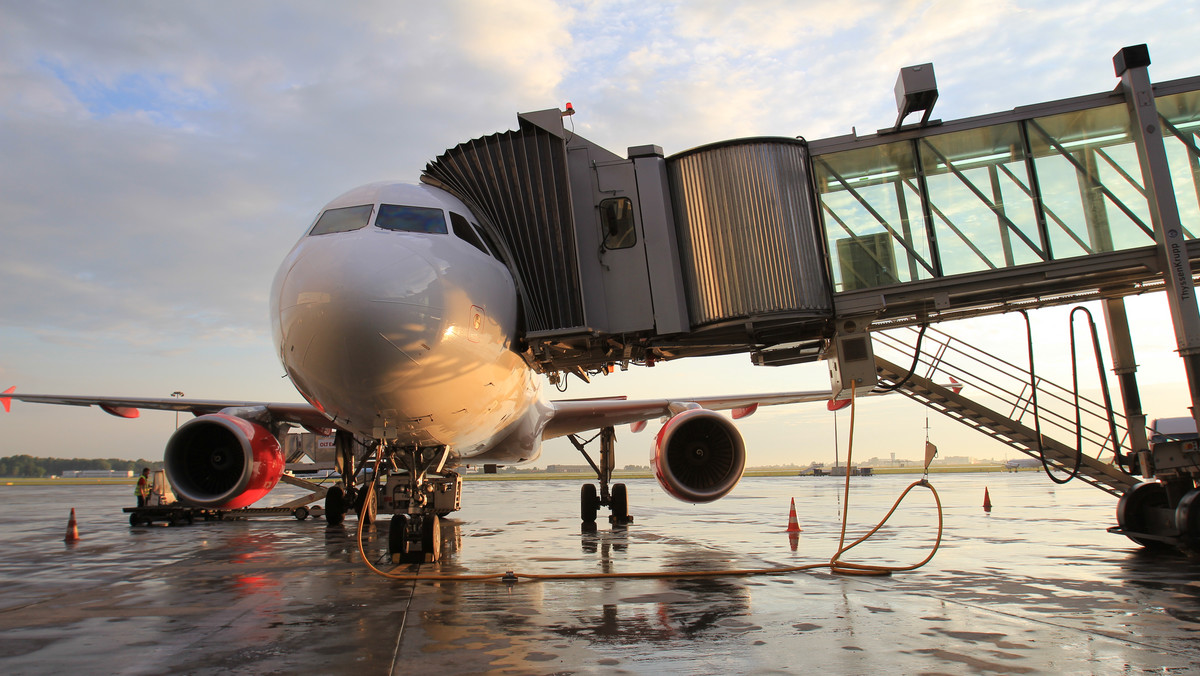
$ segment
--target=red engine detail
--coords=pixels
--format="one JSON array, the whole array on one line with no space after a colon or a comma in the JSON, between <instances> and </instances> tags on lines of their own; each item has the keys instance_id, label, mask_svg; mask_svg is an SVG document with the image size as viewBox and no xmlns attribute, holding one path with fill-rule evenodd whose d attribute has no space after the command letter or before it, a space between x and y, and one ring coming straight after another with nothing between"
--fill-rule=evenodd
<instances>
[{"instance_id":1,"label":"red engine detail","mask_svg":"<svg viewBox=\"0 0 1200 676\"><path fill-rule=\"evenodd\" d=\"M677 499L689 502L709 502L723 497L733 489L742 476L745 465L745 447L740 434L731 421L716 412L705 409L691 409L672 417L662 428L656 438L651 460L657 479L665 491Z\"/></svg>"},{"instance_id":2,"label":"red engine detail","mask_svg":"<svg viewBox=\"0 0 1200 676\"><path fill-rule=\"evenodd\" d=\"M278 483L284 468L284 459L279 442L274 435L260 425L227 414L212 414L195 418L182 425L169 439L164 456L166 474L175 492L185 503L200 507L234 509L248 506L263 497Z\"/></svg>"}]
</instances>

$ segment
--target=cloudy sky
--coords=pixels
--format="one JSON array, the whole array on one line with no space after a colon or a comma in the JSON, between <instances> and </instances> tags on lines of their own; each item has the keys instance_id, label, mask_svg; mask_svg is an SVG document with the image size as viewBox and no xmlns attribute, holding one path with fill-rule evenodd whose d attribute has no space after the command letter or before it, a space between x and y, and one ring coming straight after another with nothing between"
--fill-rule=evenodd
<instances>
[{"instance_id":1,"label":"cloudy sky","mask_svg":"<svg viewBox=\"0 0 1200 676\"><path fill-rule=\"evenodd\" d=\"M896 116L892 89L899 67L933 61L940 90L937 117L955 119L1114 88L1111 58L1121 46L1148 43L1155 82L1200 74L1194 5L1176 2L795 2L782 0L689 2L504 0L424 2L0 2L0 390L12 384L25 392L165 396L177 390L199 398L299 401L272 353L266 295L277 264L326 201L356 185L387 178L415 181L427 161L461 141L514 127L516 112L575 104L575 130L612 151L654 142L671 154L704 143L751 135L823 137L890 126ZM19 404L0 418L0 454L159 458L175 415L147 412L140 421L117 420L98 411ZM568 396L701 394L828 387L824 364L756 370L745 357L682 361L573 387ZM813 406L761 412L744 424L752 464L833 460L833 415ZM1138 299L1136 311L1156 319L1154 329L1135 333L1148 401L1182 416L1184 389L1161 298ZM924 411L894 396L862 405L857 454L919 457L925 434ZM1004 451L935 418L930 434L948 454L1002 457ZM618 464L644 464L650 440L620 433ZM1065 342L1065 315L1051 313L1034 327L1049 345ZM985 341L1021 327L1016 317L999 317L972 327ZM569 445L554 445L544 462L578 462Z\"/></svg>"}]
</instances>

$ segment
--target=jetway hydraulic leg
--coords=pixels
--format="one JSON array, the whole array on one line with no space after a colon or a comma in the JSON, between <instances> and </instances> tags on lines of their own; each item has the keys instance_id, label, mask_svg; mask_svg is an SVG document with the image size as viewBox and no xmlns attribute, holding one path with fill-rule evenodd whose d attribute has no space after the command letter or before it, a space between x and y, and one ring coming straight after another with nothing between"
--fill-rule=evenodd
<instances>
[{"instance_id":1,"label":"jetway hydraulic leg","mask_svg":"<svg viewBox=\"0 0 1200 676\"><path fill-rule=\"evenodd\" d=\"M1113 363L1113 372L1118 378L1128 430L1128 441L1131 452L1137 460L1137 470L1143 477L1151 477L1152 473L1146 431L1146 416L1143 411L1136 379L1136 367L1126 311L1123 298L1109 298L1104 301L1104 312Z\"/></svg>"}]
</instances>

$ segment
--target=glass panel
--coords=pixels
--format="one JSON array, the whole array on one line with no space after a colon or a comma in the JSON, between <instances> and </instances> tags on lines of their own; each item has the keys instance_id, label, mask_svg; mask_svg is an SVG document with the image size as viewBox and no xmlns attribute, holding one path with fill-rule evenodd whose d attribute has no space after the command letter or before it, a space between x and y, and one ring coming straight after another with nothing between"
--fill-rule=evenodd
<instances>
[{"instance_id":1,"label":"glass panel","mask_svg":"<svg viewBox=\"0 0 1200 676\"><path fill-rule=\"evenodd\" d=\"M443 210L435 208L392 205L382 204L375 222L377 227L390 230L421 233L438 234L448 234L446 221Z\"/></svg>"},{"instance_id":2,"label":"glass panel","mask_svg":"<svg viewBox=\"0 0 1200 676\"><path fill-rule=\"evenodd\" d=\"M602 230L604 235L603 248L612 250L633 247L637 241L632 205L632 201L627 197L603 199L599 205Z\"/></svg>"},{"instance_id":3,"label":"glass panel","mask_svg":"<svg viewBox=\"0 0 1200 676\"><path fill-rule=\"evenodd\" d=\"M479 224L472 222L470 225L481 239L491 256L501 261L503 260L502 256L496 244L484 229Z\"/></svg>"},{"instance_id":4,"label":"glass panel","mask_svg":"<svg viewBox=\"0 0 1200 676\"><path fill-rule=\"evenodd\" d=\"M948 275L1007 267L1044 260L1019 126L1015 124L1005 124L928 137L920 141L919 150L925 176L936 240L943 274Z\"/></svg>"},{"instance_id":5,"label":"glass panel","mask_svg":"<svg viewBox=\"0 0 1200 676\"><path fill-rule=\"evenodd\" d=\"M356 230L365 227L369 221L374 205L362 205L358 206L329 209L322 214L310 231L309 235L319 235Z\"/></svg>"},{"instance_id":6,"label":"glass panel","mask_svg":"<svg viewBox=\"0 0 1200 676\"><path fill-rule=\"evenodd\" d=\"M1180 213L1180 218L1186 238L1193 239L1200 235L1200 91L1191 91L1167 97L1158 98L1156 102L1160 115L1165 119L1164 130L1164 139L1174 190Z\"/></svg>"},{"instance_id":7,"label":"glass panel","mask_svg":"<svg viewBox=\"0 0 1200 676\"><path fill-rule=\"evenodd\" d=\"M826 234L835 290L845 291L933 277L934 273L921 207L914 160L909 142L882 145L814 157L822 222Z\"/></svg>"},{"instance_id":8,"label":"glass panel","mask_svg":"<svg viewBox=\"0 0 1200 676\"><path fill-rule=\"evenodd\" d=\"M464 217L454 212L450 212L451 224L455 235L471 244L482 252L487 254L488 252L484 245L470 225Z\"/></svg>"},{"instance_id":9,"label":"glass panel","mask_svg":"<svg viewBox=\"0 0 1200 676\"><path fill-rule=\"evenodd\" d=\"M1104 107L1029 120L1027 126L1049 230L1053 258L1060 259L1093 253L1152 245L1154 241L1135 147L1130 137L1128 115L1124 104Z\"/></svg>"}]
</instances>

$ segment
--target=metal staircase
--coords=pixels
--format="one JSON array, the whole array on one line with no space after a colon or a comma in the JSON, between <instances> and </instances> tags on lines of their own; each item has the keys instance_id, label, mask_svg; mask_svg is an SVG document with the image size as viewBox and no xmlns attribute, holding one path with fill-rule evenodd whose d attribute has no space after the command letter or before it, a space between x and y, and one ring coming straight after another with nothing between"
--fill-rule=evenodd
<instances>
[{"instance_id":1,"label":"metal staircase","mask_svg":"<svg viewBox=\"0 0 1200 676\"><path fill-rule=\"evenodd\" d=\"M1076 437L1075 393L1041 378L1037 378L1038 420L1034 419L1029 371L976 348L932 327L927 327L915 371L904 381L909 369L878 355L880 351L897 355L902 363L910 364L916 348L917 328L911 328L873 333L877 353L875 359L881 382L884 386L904 382L898 392L1034 458L1039 458L1036 427L1040 424L1042 435L1042 452L1049 466L1068 473L1075 464L1076 445L1059 442L1047 433L1058 433L1069 439ZM1077 479L1119 497L1140 481L1114 464L1115 450L1127 435L1123 416L1116 414L1118 443L1114 445L1103 404L1080 396L1079 412L1083 453ZM963 383L963 387L951 389L934 381L935 371L942 382L948 377Z\"/></svg>"}]
</instances>

